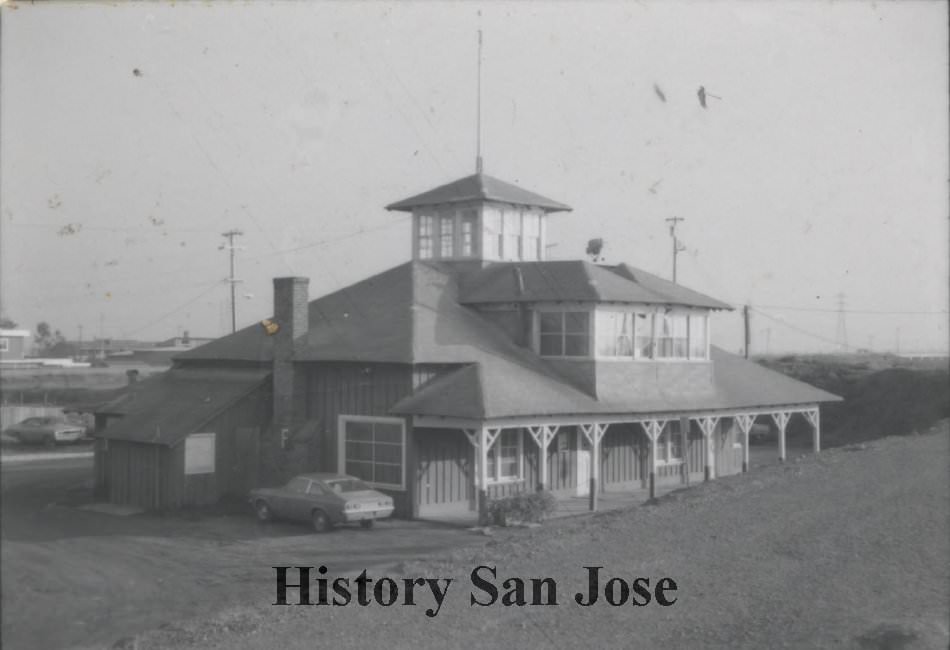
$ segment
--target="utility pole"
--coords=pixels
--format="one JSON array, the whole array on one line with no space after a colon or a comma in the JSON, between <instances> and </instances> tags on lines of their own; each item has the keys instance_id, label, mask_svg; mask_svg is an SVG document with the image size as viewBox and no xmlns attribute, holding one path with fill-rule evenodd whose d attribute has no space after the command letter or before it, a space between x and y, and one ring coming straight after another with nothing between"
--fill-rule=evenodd
<instances>
[{"instance_id":1,"label":"utility pole","mask_svg":"<svg viewBox=\"0 0 950 650\"><path fill-rule=\"evenodd\" d=\"M83 333L83 327L80 323L78 326L78 340L77 353L76 355L81 361L82 357Z\"/></svg>"},{"instance_id":2,"label":"utility pole","mask_svg":"<svg viewBox=\"0 0 950 650\"><path fill-rule=\"evenodd\" d=\"M683 251L687 248L676 238L676 228L678 223L685 220L685 218L677 217L676 216L664 219L670 224L670 234L673 244L673 269L672 280L675 284L677 281L677 257L678 253Z\"/></svg>"},{"instance_id":3,"label":"utility pole","mask_svg":"<svg viewBox=\"0 0 950 650\"><path fill-rule=\"evenodd\" d=\"M229 274L228 281L230 288L231 321L232 333L236 331L236 312L235 285L241 281L235 278L235 250L243 250L243 247L234 245L234 238L243 235L243 232L237 229L232 229L221 234L227 239L227 244L223 244L219 246L219 250L229 250Z\"/></svg>"},{"instance_id":4,"label":"utility pole","mask_svg":"<svg viewBox=\"0 0 950 650\"><path fill-rule=\"evenodd\" d=\"M747 303L743 308L744 334L744 356L747 360L749 357L750 339L749 306Z\"/></svg>"}]
</instances>

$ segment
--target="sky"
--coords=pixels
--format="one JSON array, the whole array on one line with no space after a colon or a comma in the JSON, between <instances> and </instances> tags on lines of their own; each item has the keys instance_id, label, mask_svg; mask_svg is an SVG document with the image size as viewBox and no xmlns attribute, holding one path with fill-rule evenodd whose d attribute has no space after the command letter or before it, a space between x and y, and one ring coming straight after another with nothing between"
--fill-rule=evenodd
<instances>
[{"instance_id":1,"label":"sky","mask_svg":"<svg viewBox=\"0 0 950 650\"><path fill-rule=\"evenodd\" d=\"M406 261L411 255L409 220L384 205L474 172L478 30L483 29L482 144L485 172L574 207L549 219L549 259L582 259L589 238L604 238L606 258L670 277L673 245L665 218L680 216L678 282L737 306L715 317L712 342L732 351L741 348L742 305L750 304L752 352L825 351L848 347L895 351L946 351L948 346L948 6L941 2L556 2L364 3L320 2L6 4L0 18L0 312L26 329L44 320L68 336L163 340L187 330L194 336L221 336L230 330L224 231L237 228L238 327L271 316L273 277L303 274L314 298ZM704 109L696 94L702 85L709 95Z\"/></svg>"}]
</instances>

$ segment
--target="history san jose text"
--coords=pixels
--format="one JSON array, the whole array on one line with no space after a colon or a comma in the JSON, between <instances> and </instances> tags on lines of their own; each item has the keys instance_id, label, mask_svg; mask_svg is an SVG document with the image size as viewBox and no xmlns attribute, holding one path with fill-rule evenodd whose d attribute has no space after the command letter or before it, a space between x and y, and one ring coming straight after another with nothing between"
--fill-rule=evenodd
<instances>
[{"instance_id":1,"label":"history san jose text","mask_svg":"<svg viewBox=\"0 0 950 650\"><path fill-rule=\"evenodd\" d=\"M439 614L455 579L446 577L370 577L365 569L355 577L330 577L328 568L322 565L318 567L300 566L274 566L276 581L276 605L325 606L425 606L425 616L434 618ZM584 566L569 602L581 607L590 607L595 605L644 607L652 604L667 607L676 603L677 582L672 578L609 576L602 566ZM480 565L471 570L469 602L470 607L511 606L556 606L561 604L558 581L550 577L501 577L496 566Z\"/></svg>"}]
</instances>

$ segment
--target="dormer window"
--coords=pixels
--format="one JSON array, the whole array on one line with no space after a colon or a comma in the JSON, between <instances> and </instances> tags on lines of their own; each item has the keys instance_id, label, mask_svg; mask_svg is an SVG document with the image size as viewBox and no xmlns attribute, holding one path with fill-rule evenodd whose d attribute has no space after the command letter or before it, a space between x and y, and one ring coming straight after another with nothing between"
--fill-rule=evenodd
<instances>
[{"instance_id":1,"label":"dormer window","mask_svg":"<svg viewBox=\"0 0 950 650\"><path fill-rule=\"evenodd\" d=\"M439 258L450 258L455 257L455 249L454 242L455 230L454 226L455 214L449 214L447 215L442 215L440 219L440 236L439 234L440 247Z\"/></svg>"},{"instance_id":2,"label":"dormer window","mask_svg":"<svg viewBox=\"0 0 950 650\"><path fill-rule=\"evenodd\" d=\"M461 257L477 257L478 253L478 240L477 236L478 222L478 212L474 209L462 211L461 218L461 230L460 234L461 240Z\"/></svg>"},{"instance_id":3,"label":"dormer window","mask_svg":"<svg viewBox=\"0 0 950 650\"><path fill-rule=\"evenodd\" d=\"M684 314L665 313L657 315L657 333L656 358L684 359L688 358L688 316Z\"/></svg>"},{"instance_id":4,"label":"dormer window","mask_svg":"<svg viewBox=\"0 0 950 650\"><path fill-rule=\"evenodd\" d=\"M640 308L598 307L595 312L595 344L596 356L602 358L621 358L669 360L708 360L708 316L705 312L693 313L685 311L663 310L656 311L646 306Z\"/></svg>"},{"instance_id":5,"label":"dormer window","mask_svg":"<svg viewBox=\"0 0 950 650\"><path fill-rule=\"evenodd\" d=\"M542 356L569 357L585 357L590 356L590 314L586 311L544 311L539 313L539 351Z\"/></svg>"},{"instance_id":6,"label":"dormer window","mask_svg":"<svg viewBox=\"0 0 950 650\"><path fill-rule=\"evenodd\" d=\"M420 259L427 259L433 257L434 231L434 224L435 220L432 215L420 215L418 218L418 255Z\"/></svg>"},{"instance_id":7,"label":"dormer window","mask_svg":"<svg viewBox=\"0 0 950 650\"><path fill-rule=\"evenodd\" d=\"M525 261L536 261L541 259L540 242L541 215L531 212L524 212L522 215L522 230L523 234L522 247L522 259Z\"/></svg>"}]
</instances>

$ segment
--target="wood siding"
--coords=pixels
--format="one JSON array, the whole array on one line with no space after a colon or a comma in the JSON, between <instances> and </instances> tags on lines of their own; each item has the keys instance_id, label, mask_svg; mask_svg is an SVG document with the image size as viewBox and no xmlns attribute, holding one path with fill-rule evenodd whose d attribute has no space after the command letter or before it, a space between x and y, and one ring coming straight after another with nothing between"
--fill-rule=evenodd
<instances>
[{"instance_id":1,"label":"wood siding","mask_svg":"<svg viewBox=\"0 0 950 650\"><path fill-rule=\"evenodd\" d=\"M415 478L419 516L434 516L444 512L462 512L473 510L475 506L474 479L475 475L475 456L473 447L463 432L455 429L414 429L414 443L418 465Z\"/></svg>"},{"instance_id":2,"label":"wood siding","mask_svg":"<svg viewBox=\"0 0 950 650\"><path fill-rule=\"evenodd\" d=\"M97 493L114 503L134 505L148 509L166 509L215 503L223 497L243 498L251 488L256 486L258 469L259 432L269 426L271 414L270 388L265 385L246 396L208 422L187 433L206 432L215 434L215 472L210 474L184 475L184 440L173 446L117 440L97 439L94 451L94 472Z\"/></svg>"},{"instance_id":3,"label":"wood siding","mask_svg":"<svg viewBox=\"0 0 950 650\"><path fill-rule=\"evenodd\" d=\"M169 449L159 445L121 441L109 441L105 455L107 461L105 471L109 502L136 506L148 509L162 509L176 506L175 497L177 492L174 487L175 479L168 470L171 464Z\"/></svg>"},{"instance_id":4,"label":"wood siding","mask_svg":"<svg viewBox=\"0 0 950 650\"><path fill-rule=\"evenodd\" d=\"M601 485L603 489L636 489L645 487L645 482L648 470L648 442L640 424L611 424L607 429L601 442Z\"/></svg>"}]
</instances>

